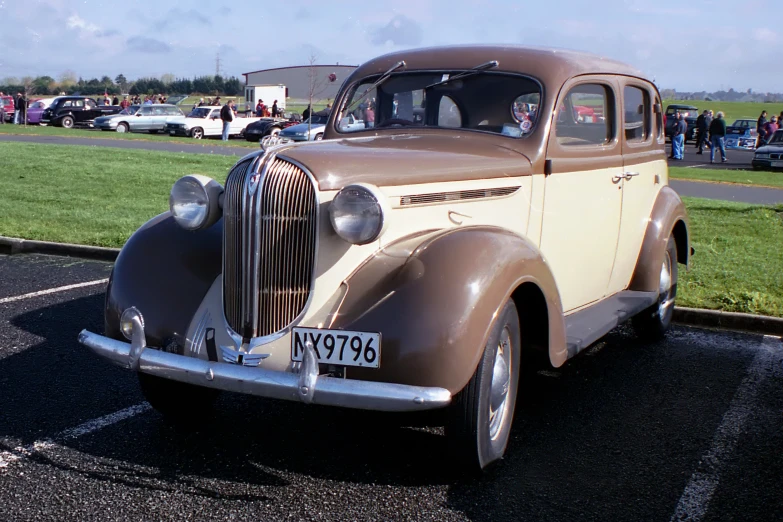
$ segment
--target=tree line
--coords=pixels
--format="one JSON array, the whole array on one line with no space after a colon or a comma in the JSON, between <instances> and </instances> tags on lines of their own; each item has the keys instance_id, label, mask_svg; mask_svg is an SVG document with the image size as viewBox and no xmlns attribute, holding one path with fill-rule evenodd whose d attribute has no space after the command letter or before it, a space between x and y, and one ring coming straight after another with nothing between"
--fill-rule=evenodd
<instances>
[{"instance_id":1,"label":"tree line","mask_svg":"<svg viewBox=\"0 0 783 522\"><path fill-rule=\"evenodd\" d=\"M22 78L6 77L0 84L0 92L15 94L22 91L30 95L58 95L62 94L99 95L106 93L110 95L119 95L123 94L140 95L167 94L240 95L243 91L243 83L237 77L207 76L194 77L193 79L177 78L171 74L165 74L158 78L151 77L128 81L123 74L117 75L114 80L107 76L86 80L66 71L57 80L48 75Z\"/></svg>"}]
</instances>

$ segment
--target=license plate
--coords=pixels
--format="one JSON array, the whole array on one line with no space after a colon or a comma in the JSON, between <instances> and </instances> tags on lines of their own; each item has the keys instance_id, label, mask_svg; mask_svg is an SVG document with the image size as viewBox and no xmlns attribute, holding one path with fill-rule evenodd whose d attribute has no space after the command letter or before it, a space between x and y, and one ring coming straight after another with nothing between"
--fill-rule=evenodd
<instances>
[{"instance_id":1,"label":"license plate","mask_svg":"<svg viewBox=\"0 0 783 522\"><path fill-rule=\"evenodd\" d=\"M774 167L783 167L783 161L771 161L771 166Z\"/></svg>"},{"instance_id":2,"label":"license plate","mask_svg":"<svg viewBox=\"0 0 783 522\"><path fill-rule=\"evenodd\" d=\"M175 135L176 133L176 131L170 131L170 135Z\"/></svg>"},{"instance_id":3,"label":"license plate","mask_svg":"<svg viewBox=\"0 0 783 522\"><path fill-rule=\"evenodd\" d=\"M302 361L305 347L307 342L311 342L316 356L320 363L342 366L357 366L375 368L380 367L381 333L376 333L294 327L291 338L291 355L292 361Z\"/></svg>"}]
</instances>

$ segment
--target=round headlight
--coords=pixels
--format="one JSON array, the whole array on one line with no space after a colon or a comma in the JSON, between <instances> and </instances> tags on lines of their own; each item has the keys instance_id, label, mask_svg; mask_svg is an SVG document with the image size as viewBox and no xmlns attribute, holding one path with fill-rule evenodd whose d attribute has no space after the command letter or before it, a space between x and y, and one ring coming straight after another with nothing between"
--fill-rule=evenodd
<instances>
[{"instance_id":1,"label":"round headlight","mask_svg":"<svg viewBox=\"0 0 783 522\"><path fill-rule=\"evenodd\" d=\"M386 200L376 187L361 183L348 186L340 190L331 202L329 209L330 220L334 229L339 236L348 242L359 245L370 243L378 238L385 228Z\"/></svg>"},{"instance_id":2,"label":"round headlight","mask_svg":"<svg viewBox=\"0 0 783 522\"><path fill-rule=\"evenodd\" d=\"M127 340L132 340L133 319L137 317L143 329L144 323L143 317L136 307L130 307L123 311L120 320L120 331Z\"/></svg>"},{"instance_id":3,"label":"round headlight","mask_svg":"<svg viewBox=\"0 0 783 522\"><path fill-rule=\"evenodd\" d=\"M213 179L198 175L187 175L176 181L172 188L169 201L171 213L179 225L188 230L196 230L209 227L219 219L221 210L219 200L224 188Z\"/></svg>"}]
</instances>

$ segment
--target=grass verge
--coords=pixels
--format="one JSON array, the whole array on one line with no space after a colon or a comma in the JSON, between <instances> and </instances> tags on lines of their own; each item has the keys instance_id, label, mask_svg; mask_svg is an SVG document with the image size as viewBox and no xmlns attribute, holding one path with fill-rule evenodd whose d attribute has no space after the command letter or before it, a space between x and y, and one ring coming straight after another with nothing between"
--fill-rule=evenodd
<instances>
[{"instance_id":1,"label":"grass verge","mask_svg":"<svg viewBox=\"0 0 783 522\"><path fill-rule=\"evenodd\" d=\"M222 183L237 158L209 155L106 149L103 153L67 146L0 142L0 157L5 158L0 175L0 235L51 241L113 247L120 247L140 225L168 208L168 197L171 186L182 174L197 173L213 177ZM691 220L692 243L696 251L690 272L681 269L677 304L684 306L751 313L783 317L783 256L779 253L783 240L783 206L768 207L694 198L684 198Z\"/></svg>"},{"instance_id":2,"label":"grass verge","mask_svg":"<svg viewBox=\"0 0 783 522\"><path fill-rule=\"evenodd\" d=\"M201 140L182 137L173 137L166 134L132 133L121 133L91 129L68 129L57 127L30 125L26 127L19 125L0 125L0 134L28 135L39 136L59 136L75 138L131 140L157 141L183 143L190 145L213 146L217 143L221 146L229 146L247 148L258 148L258 142L235 138L223 143L219 138L208 138Z\"/></svg>"},{"instance_id":3,"label":"grass verge","mask_svg":"<svg viewBox=\"0 0 783 522\"><path fill-rule=\"evenodd\" d=\"M675 104L684 105L689 105L697 107L700 112L709 109L713 110L716 115L718 111L724 112L727 123L731 124L737 119L745 119L743 118L758 119L763 109L768 112L767 118L769 119L773 115L779 115L783 109L783 103L734 102L695 100L677 100L663 99L664 110L669 105Z\"/></svg>"},{"instance_id":4,"label":"grass verge","mask_svg":"<svg viewBox=\"0 0 783 522\"><path fill-rule=\"evenodd\" d=\"M111 247L120 247L140 225L168 208L168 197L172 184L183 175L195 173L213 177L222 183L232 165L237 161L236 157L201 154L188 154L102 148L94 150L62 145L9 143L0 141L0 156L4 159L0 174L0 235L30 239Z\"/></svg>"},{"instance_id":5,"label":"grass verge","mask_svg":"<svg viewBox=\"0 0 783 522\"><path fill-rule=\"evenodd\" d=\"M783 172L744 170L707 169L679 167L669 167L669 174L670 178L675 179L699 181L705 181L746 185L764 187L783 188Z\"/></svg>"},{"instance_id":6,"label":"grass verge","mask_svg":"<svg viewBox=\"0 0 783 522\"><path fill-rule=\"evenodd\" d=\"M783 241L783 205L769 207L695 198L683 198L688 210L691 223L692 244L695 250L690 271L680 270L677 304L683 306L783 317L783 257L780 252Z\"/></svg>"}]
</instances>

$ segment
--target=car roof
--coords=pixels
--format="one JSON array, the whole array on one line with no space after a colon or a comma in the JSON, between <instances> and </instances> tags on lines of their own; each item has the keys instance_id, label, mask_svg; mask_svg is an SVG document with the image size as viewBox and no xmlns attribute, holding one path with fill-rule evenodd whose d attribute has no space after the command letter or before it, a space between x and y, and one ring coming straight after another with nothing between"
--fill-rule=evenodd
<instances>
[{"instance_id":1,"label":"car roof","mask_svg":"<svg viewBox=\"0 0 783 522\"><path fill-rule=\"evenodd\" d=\"M406 62L406 70L454 70L469 69L492 60L497 60L499 64L495 71L522 73L537 78L546 84L556 85L561 84L570 77L585 74L616 74L637 77L647 80L646 75L638 69L626 63L587 52L549 47L536 47L516 45L481 45L475 44L431 47L399 51L383 55L366 62L355 69L348 80L384 72L402 59Z\"/></svg>"}]
</instances>

